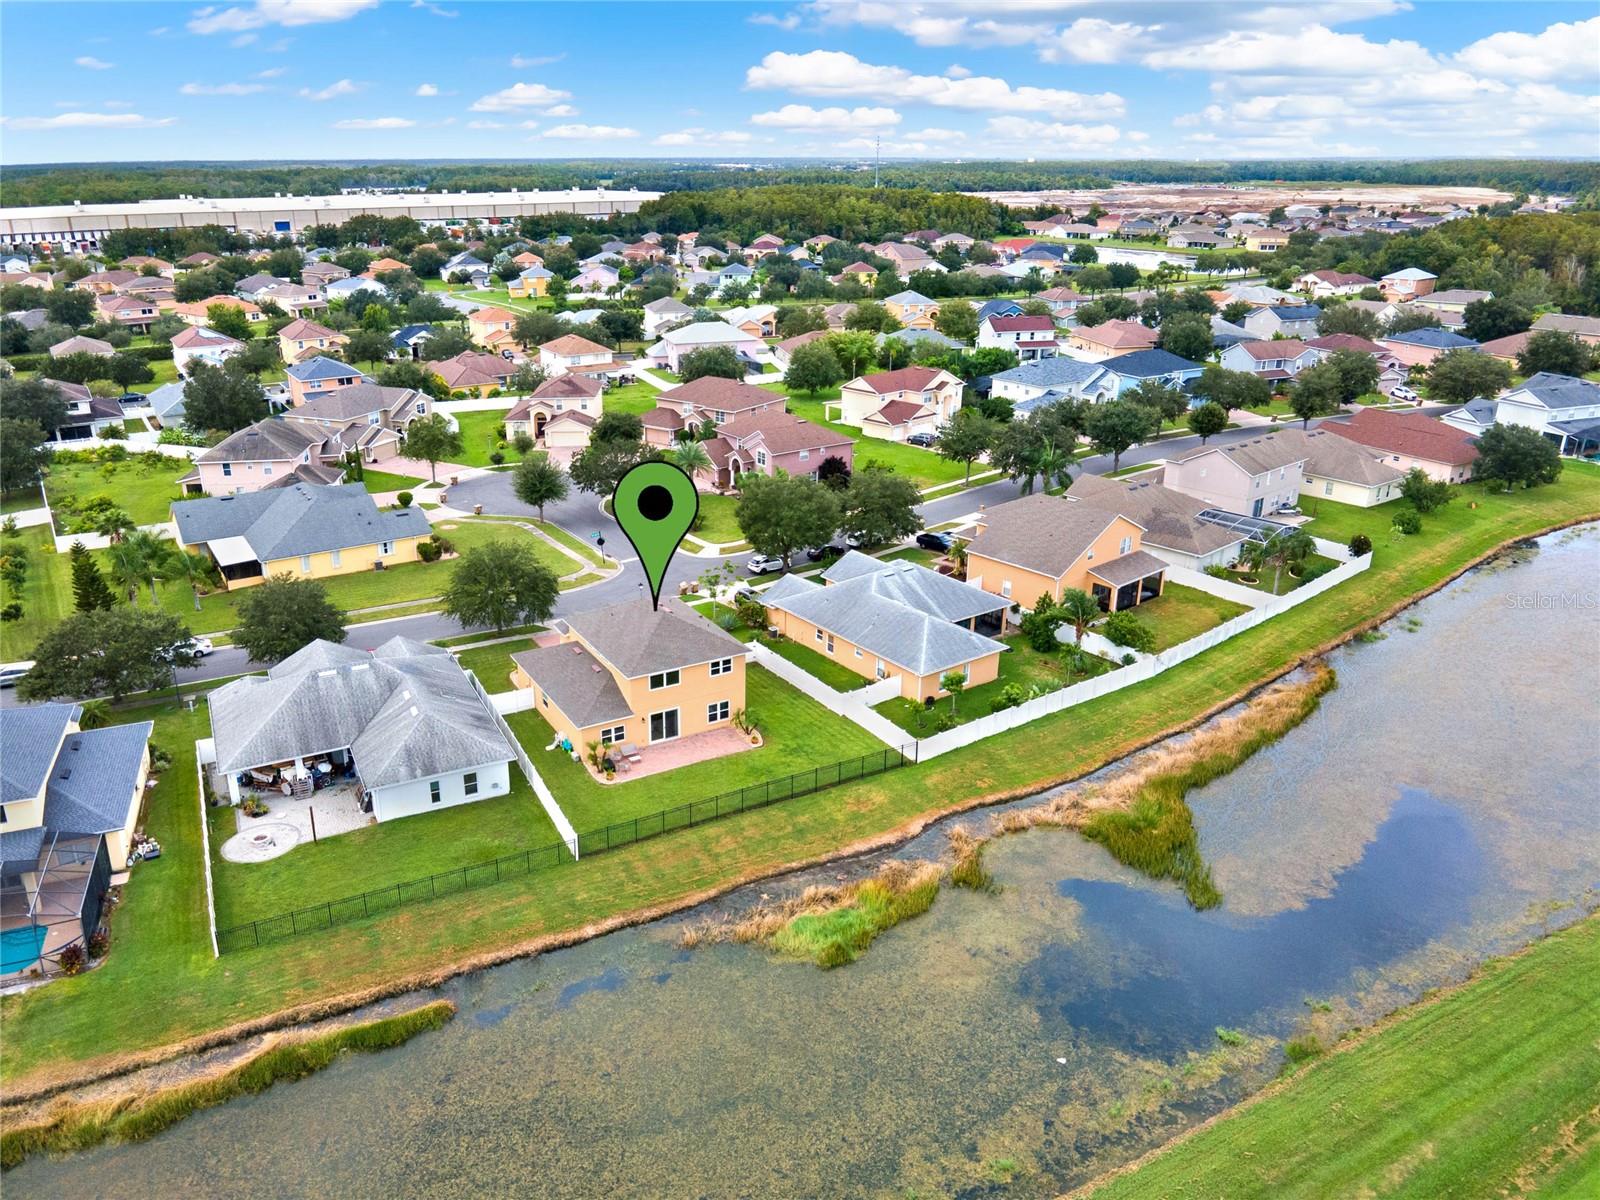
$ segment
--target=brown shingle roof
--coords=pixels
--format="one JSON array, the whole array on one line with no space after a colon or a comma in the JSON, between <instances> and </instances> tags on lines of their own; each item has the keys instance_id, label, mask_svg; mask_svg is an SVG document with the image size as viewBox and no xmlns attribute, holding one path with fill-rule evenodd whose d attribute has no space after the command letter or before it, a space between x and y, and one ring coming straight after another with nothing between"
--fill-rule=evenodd
<instances>
[{"instance_id":1,"label":"brown shingle roof","mask_svg":"<svg viewBox=\"0 0 1600 1200\"><path fill-rule=\"evenodd\" d=\"M902 391L924 391L943 372L929 367L913 366L897 370L861 376L859 381L878 394L889 394Z\"/></svg>"},{"instance_id":2,"label":"brown shingle roof","mask_svg":"<svg viewBox=\"0 0 1600 1200\"><path fill-rule=\"evenodd\" d=\"M689 403L700 409L734 413L783 402L778 394L742 381L710 376L704 376L695 380L666 390L658 394L658 400L676 403Z\"/></svg>"},{"instance_id":3,"label":"brown shingle roof","mask_svg":"<svg viewBox=\"0 0 1600 1200\"><path fill-rule=\"evenodd\" d=\"M852 439L788 413L768 410L747 413L718 426L719 435L733 442L759 435L769 453L780 454L850 445Z\"/></svg>"},{"instance_id":4,"label":"brown shingle roof","mask_svg":"<svg viewBox=\"0 0 1600 1200\"><path fill-rule=\"evenodd\" d=\"M1112 523L1118 514L1099 507L1076 504L1062 498L1039 493L995 506L981 518L983 529L968 547L969 554L986 557L1054 578L1063 574ZM1033 597L1017 597L1021 603L1032 603Z\"/></svg>"},{"instance_id":5,"label":"brown shingle roof","mask_svg":"<svg viewBox=\"0 0 1600 1200\"><path fill-rule=\"evenodd\" d=\"M568 356L586 355L600 353L611 354L608 348L576 334L567 334L539 346L539 351L548 351L555 355Z\"/></svg>"},{"instance_id":6,"label":"brown shingle roof","mask_svg":"<svg viewBox=\"0 0 1600 1200\"><path fill-rule=\"evenodd\" d=\"M1375 409L1362 409L1347 424L1325 423L1321 428L1350 440L1385 451L1452 465L1465 465L1477 460L1478 451L1470 435L1420 413L1404 413Z\"/></svg>"}]
</instances>

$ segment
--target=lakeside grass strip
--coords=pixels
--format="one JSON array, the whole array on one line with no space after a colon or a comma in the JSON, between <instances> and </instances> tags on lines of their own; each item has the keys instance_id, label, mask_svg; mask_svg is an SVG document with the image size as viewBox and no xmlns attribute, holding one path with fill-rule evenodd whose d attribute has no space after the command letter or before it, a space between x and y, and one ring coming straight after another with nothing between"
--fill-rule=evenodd
<instances>
[{"instance_id":1,"label":"lakeside grass strip","mask_svg":"<svg viewBox=\"0 0 1600 1200\"><path fill-rule=\"evenodd\" d=\"M345 1027L304 1040L280 1040L213 1077L175 1085L141 1096L130 1094L61 1107L47 1120L0 1130L0 1169L12 1169L32 1154L76 1152L108 1142L147 1140L198 1111L268 1089L277 1083L298 1080L324 1069L344 1053L368 1053L397 1047L417 1034L442 1027L455 1015L456 1005L442 999L397 1015Z\"/></svg>"}]
</instances>

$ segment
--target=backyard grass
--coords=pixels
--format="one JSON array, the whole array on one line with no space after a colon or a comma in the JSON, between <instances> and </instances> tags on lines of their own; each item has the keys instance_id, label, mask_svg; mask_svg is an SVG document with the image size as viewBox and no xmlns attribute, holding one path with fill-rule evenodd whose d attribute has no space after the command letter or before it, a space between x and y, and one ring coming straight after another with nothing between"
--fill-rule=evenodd
<instances>
[{"instance_id":1,"label":"backyard grass","mask_svg":"<svg viewBox=\"0 0 1600 1200\"><path fill-rule=\"evenodd\" d=\"M97 496L108 496L139 525L156 524L169 520L171 503L181 496L176 481L190 468L186 460L164 457L159 464L150 465L134 457L121 462L100 464L61 462L53 463L46 478L46 491L53 509L57 510L57 522L65 532L71 518L61 509L65 501L80 505Z\"/></svg>"},{"instance_id":2,"label":"backyard grass","mask_svg":"<svg viewBox=\"0 0 1600 1200\"><path fill-rule=\"evenodd\" d=\"M171 359L154 361L149 363L154 375L153 379L148 382L135 384L128 389L131 392L146 394L165 384L177 381L178 375L175 362ZM263 382L272 382L263 376Z\"/></svg>"},{"instance_id":3,"label":"backyard grass","mask_svg":"<svg viewBox=\"0 0 1600 1200\"><path fill-rule=\"evenodd\" d=\"M1011 648L1000 655L998 677L993 681L964 690L952 703L950 698L940 699L934 706L934 713L953 714L957 725L988 715L1001 692L1009 683L1027 688L1039 687L1041 693L1059 689L1102 673L1112 665L1090 655L1091 670L1085 674L1071 670L1062 652L1043 654L1037 651L1018 633L998 639ZM921 703L902 697L894 697L875 706L876 711L898 726L919 737L932 735L938 728Z\"/></svg>"},{"instance_id":4,"label":"backyard grass","mask_svg":"<svg viewBox=\"0 0 1600 1200\"><path fill-rule=\"evenodd\" d=\"M0 608L16 602L22 605L22 618L0 623L0 661L10 662L28 659L39 639L74 607L67 555L55 552L48 526L33 526L19 530L18 535L0 540L0 553L10 553L14 547L22 547L27 559L27 572L21 588L14 588L6 579L0 578Z\"/></svg>"},{"instance_id":5,"label":"backyard grass","mask_svg":"<svg viewBox=\"0 0 1600 1200\"><path fill-rule=\"evenodd\" d=\"M463 448L462 453L451 460L469 466L487 467L491 465L490 454L496 451L501 440L500 432L510 405L508 401L506 409L462 412L450 414L458 424ZM508 446L503 452L508 462L517 458L515 448Z\"/></svg>"},{"instance_id":6,"label":"backyard grass","mask_svg":"<svg viewBox=\"0 0 1600 1200\"><path fill-rule=\"evenodd\" d=\"M702 492L699 497L699 521L693 531L696 536L707 542L718 544L736 543L744 540L744 535L735 517L738 500L734 497L712 493Z\"/></svg>"},{"instance_id":7,"label":"backyard grass","mask_svg":"<svg viewBox=\"0 0 1600 1200\"><path fill-rule=\"evenodd\" d=\"M1142 1200L1147 1197L1228 1197L1232 1200L1307 1200L1333 1196L1401 1198L1594 1195L1600 1167L1594 1152L1600 1125L1594 1106L1600 1061L1593 980L1600 976L1600 918L1590 917L1530 947L1517 957L1488 963L1464 987L1404 1012L1362 1042L1302 1070L1274 1093L1223 1119L1104 1186L1075 1193L1099 1200Z\"/></svg>"},{"instance_id":8,"label":"backyard grass","mask_svg":"<svg viewBox=\"0 0 1600 1200\"><path fill-rule=\"evenodd\" d=\"M869 677L859 674L840 661L803 643L786 638L772 640L762 637L760 642L768 648L837 691L846 692L867 686L871 681ZM735 634L742 640L750 641L756 632L740 625Z\"/></svg>"},{"instance_id":9,"label":"backyard grass","mask_svg":"<svg viewBox=\"0 0 1600 1200\"><path fill-rule=\"evenodd\" d=\"M2 516L43 507L46 503L37 485L31 485L0 494L0 516Z\"/></svg>"},{"instance_id":10,"label":"backyard grass","mask_svg":"<svg viewBox=\"0 0 1600 1200\"><path fill-rule=\"evenodd\" d=\"M532 638L520 638L516 641L478 647L458 652L456 657L462 667L473 672L488 693L510 692L513 687L509 677L516 665L510 660L512 654L533 648Z\"/></svg>"},{"instance_id":11,"label":"backyard grass","mask_svg":"<svg viewBox=\"0 0 1600 1200\"><path fill-rule=\"evenodd\" d=\"M657 397L661 394L660 390L643 381L607 389L602 398L603 411L643 415L658 406Z\"/></svg>"},{"instance_id":12,"label":"backyard grass","mask_svg":"<svg viewBox=\"0 0 1600 1200\"><path fill-rule=\"evenodd\" d=\"M554 736L549 724L535 711L511 714L506 718L566 815L580 834L743 787L882 750L883 744L848 720L833 713L757 665L747 668L746 711L758 726L766 743L759 748L632 781L603 784L595 781L585 767L559 752L545 753Z\"/></svg>"},{"instance_id":13,"label":"backyard grass","mask_svg":"<svg viewBox=\"0 0 1600 1200\"><path fill-rule=\"evenodd\" d=\"M382 493L404 491L411 491L414 496L422 494L422 487L428 480L421 478L395 474L367 468L363 472L361 481L368 493Z\"/></svg>"},{"instance_id":14,"label":"backyard grass","mask_svg":"<svg viewBox=\"0 0 1600 1200\"><path fill-rule=\"evenodd\" d=\"M824 399L801 399L789 394L787 401L788 411L807 420L849 437L854 441L855 469L859 470L870 462L878 462L914 480L922 488L963 481L968 473L965 464L944 459L932 451L902 443L864 437L858 429L824 419ZM780 384L770 389L787 395ZM974 470L983 470L981 463Z\"/></svg>"},{"instance_id":15,"label":"backyard grass","mask_svg":"<svg viewBox=\"0 0 1600 1200\"><path fill-rule=\"evenodd\" d=\"M1021 794L1089 771L1270 679L1319 646L1443 580L1497 546L1557 524L1600 517L1600 467L1569 463L1557 485L1505 495L1469 485L1459 500L1425 520L1424 533L1388 544L1389 515L1358 509L1345 519L1378 533L1372 569L1219 647L1143 683L918 765L634 845L564 867L342 927L213 960L207 937L192 742L206 731L205 714L147 705L120 718L157 720L156 738L177 760L151 798L146 827L167 851L161 860L139 866L111 920L112 952L103 967L25 994L0 997L1 1075L12 1091L137 1052L295 1006L346 994L674 900L829 852L979 797ZM814 706L825 762L844 756L830 715ZM546 745L537 717L512 717L528 745ZM613 803L618 788L584 787L596 803ZM1558 1052L1568 1064L1578 1041L1563 1035ZM753 682L751 712L767 727L760 705ZM531 750L542 772L556 757ZM1332 519L1312 532L1335 537ZM620 786L648 790L657 782L642 780Z\"/></svg>"},{"instance_id":16,"label":"backyard grass","mask_svg":"<svg viewBox=\"0 0 1600 1200\"><path fill-rule=\"evenodd\" d=\"M1140 605L1131 611L1150 627L1156 639L1156 651L1162 651L1198 635L1246 611L1246 606L1193 588L1168 582L1161 596Z\"/></svg>"},{"instance_id":17,"label":"backyard grass","mask_svg":"<svg viewBox=\"0 0 1600 1200\"><path fill-rule=\"evenodd\" d=\"M1262 568L1254 577L1238 572L1230 574L1230 581L1249 588L1269 594L1284 595L1298 587L1305 581L1302 577L1291 574L1287 568L1280 570L1269 566ZM1330 569L1338 565L1335 561L1319 554L1311 554L1306 561L1306 566L1325 566ZM1318 532L1313 535L1327 538L1326 534ZM1274 578L1276 574L1276 591L1274 591Z\"/></svg>"}]
</instances>

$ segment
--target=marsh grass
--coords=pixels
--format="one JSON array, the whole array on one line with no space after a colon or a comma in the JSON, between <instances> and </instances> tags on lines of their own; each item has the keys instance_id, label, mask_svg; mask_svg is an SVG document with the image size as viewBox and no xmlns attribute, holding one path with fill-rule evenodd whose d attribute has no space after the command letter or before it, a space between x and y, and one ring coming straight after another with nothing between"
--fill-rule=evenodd
<instances>
[{"instance_id":1,"label":"marsh grass","mask_svg":"<svg viewBox=\"0 0 1600 1200\"><path fill-rule=\"evenodd\" d=\"M810 960L826 970L853 962L881 932L928 911L937 896L942 871L937 864L891 862L872 878L843 890L836 903L817 911L805 911L791 918L771 936L771 946L781 954Z\"/></svg>"},{"instance_id":2,"label":"marsh grass","mask_svg":"<svg viewBox=\"0 0 1600 1200\"><path fill-rule=\"evenodd\" d=\"M987 840L975 835L964 826L955 826L950 829L948 835L953 858L948 874L951 885L982 891L995 891L997 886L992 875L983 864L983 852Z\"/></svg>"},{"instance_id":3,"label":"marsh grass","mask_svg":"<svg viewBox=\"0 0 1600 1200\"><path fill-rule=\"evenodd\" d=\"M145 1095L126 1094L89 1102L59 1106L44 1120L0 1130L0 1168L11 1169L32 1154L44 1152L60 1154L88 1149L105 1142L147 1140L201 1109L218 1106L236 1098L264 1091L276 1083L300 1079L320 1071L345 1052L373 1052L398 1046L419 1033L441 1027L453 1017L457 1007L443 999L400 1014L298 1040L279 1040L218 1075L165 1088Z\"/></svg>"}]
</instances>

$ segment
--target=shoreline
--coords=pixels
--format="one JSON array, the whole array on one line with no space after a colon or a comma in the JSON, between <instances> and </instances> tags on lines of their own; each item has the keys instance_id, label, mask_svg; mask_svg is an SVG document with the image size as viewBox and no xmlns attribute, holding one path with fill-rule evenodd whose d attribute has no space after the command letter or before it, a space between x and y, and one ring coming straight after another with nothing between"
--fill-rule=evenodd
<instances>
[{"instance_id":1,"label":"shoreline","mask_svg":"<svg viewBox=\"0 0 1600 1200\"><path fill-rule=\"evenodd\" d=\"M45 1067L2 1089L0 1100L7 1108L32 1103L177 1059L208 1052L263 1034L341 1015L409 992L424 991L475 971L577 944L617 930L648 923L700 906L751 884L897 847L949 817L1030 797L1076 783L1178 735L1189 732L1388 620L1510 549L1564 529L1595 523L1600 513L1589 513L1508 538L1446 573L1428 585L1267 672L1229 696L1083 770L1023 787L976 795L914 817L894 827L808 857L766 865L702 889L574 927L513 942L425 970L401 974L370 987L279 1010L145 1050L100 1059L98 1065L51 1079Z\"/></svg>"}]
</instances>

